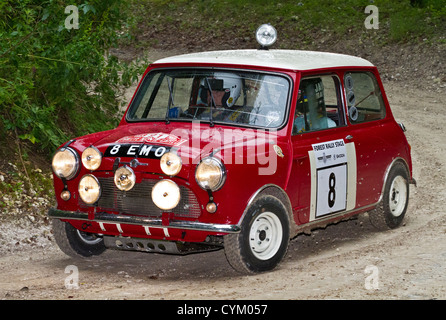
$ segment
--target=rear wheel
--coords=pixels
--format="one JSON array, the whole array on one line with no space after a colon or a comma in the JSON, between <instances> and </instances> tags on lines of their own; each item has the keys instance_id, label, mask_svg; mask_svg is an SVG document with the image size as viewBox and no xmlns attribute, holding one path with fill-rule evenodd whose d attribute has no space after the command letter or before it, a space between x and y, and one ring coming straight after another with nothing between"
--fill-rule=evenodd
<instances>
[{"instance_id":1,"label":"rear wheel","mask_svg":"<svg viewBox=\"0 0 446 320\"><path fill-rule=\"evenodd\" d=\"M378 207L369 213L369 217L372 224L379 230L386 230L396 228L402 223L407 209L409 198L409 179L407 171L404 165L400 163L396 163L391 169L385 186L382 200Z\"/></svg>"},{"instance_id":2,"label":"rear wheel","mask_svg":"<svg viewBox=\"0 0 446 320\"><path fill-rule=\"evenodd\" d=\"M87 233L76 229L70 224L57 219L53 219L52 224L54 237L60 249L67 255L75 258L84 257L88 257L101 254L106 250L104 243L103 238L91 233Z\"/></svg>"},{"instance_id":3,"label":"rear wheel","mask_svg":"<svg viewBox=\"0 0 446 320\"><path fill-rule=\"evenodd\" d=\"M276 198L271 196L264 196L255 201L249 208L242 222L240 233L226 235L224 239L225 254L230 265L236 270L243 273L252 273L268 271L273 269L278 265L285 255L287 251L289 240L289 219L285 208L281 202Z\"/></svg>"}]
</instances>

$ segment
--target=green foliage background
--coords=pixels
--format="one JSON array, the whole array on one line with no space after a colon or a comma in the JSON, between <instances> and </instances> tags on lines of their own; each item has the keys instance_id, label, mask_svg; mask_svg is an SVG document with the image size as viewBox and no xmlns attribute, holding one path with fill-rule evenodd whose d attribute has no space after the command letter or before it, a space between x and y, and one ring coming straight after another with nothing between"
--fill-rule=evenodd
<instances>
[{"instance_id":1,"label":"green foliage background","mask_svg":"<svg viewBox=\"0 0 446 320\"><path fill-rule=\"evenodd\" d=\"M0 0L0 141L7 141L6 136L13 133L13 137L36 144L37 148L50 154L62 143L72 137L111 128L116 125L117 99L118 87L128 85L135 80L140 71L135 64L124 64L108 53L109 48L116 46L120 38L128 36L127 29L131 20L126 14L129 5L127 1L115 0L103 1L99 0L81 1L49 0L45 1L35 0ZM79 9L79 29L65 29L65 20L70 18L71 11L64 12L67 5L76 5Z\"/></svg>"}]
</instances>

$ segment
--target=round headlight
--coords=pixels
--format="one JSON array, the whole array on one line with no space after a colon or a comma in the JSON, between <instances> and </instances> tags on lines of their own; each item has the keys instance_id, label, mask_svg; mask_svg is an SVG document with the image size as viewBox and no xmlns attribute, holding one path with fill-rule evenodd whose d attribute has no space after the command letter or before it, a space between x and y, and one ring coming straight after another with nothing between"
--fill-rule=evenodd
<instances>
[{"instance_id":1,"label":"round headlight","mask_svg":"<svg viewBox=\"0 0 446 320\"><path fill-rule=\"evenodd\" d=\"M266 47L270 46L275 43L275 42L277 38L277 33L275 28L269 24L263 24L257 29L256 33L256 37L257 41L262 47Z\"/></svg>"},{"instance_id":2,"label":"round headlight","mask_svg":"<svg viewBox=\"0 0 446 320\"><path fill-rule=\"evenodd\" d=\"M69 148L62 148L56 152L53 158L52 163L52 167L53 171L59 178L63 178L68 180L73 178L76 174L79 168L79 157L77 153L73 149Z\"/></svg>"},{"instance_id":3,"label":"round headlight","mask_svg":"<svg viewBox=\"0 0 446 320\"><path fill-rule=\"evenodd\" d=\"M97 178L92 175L85 175L80 180L78 188L79 194L82 200L83 201L87 204L93 204L99 199L101 192L101 188Z\"/></svg>"},{"instance_id":4,"label":"round headlight","mask_svg":"<svg viewBox=\"0 0 446 320\"><path fill-rule=\"evenodd\" d=\"M164 179L156 183L152 190L152 200L156 206L163 210L171 210L177 206L181 198L180 194L180 190L177 184L171 180Z\"/></svg>"},{"instance_id":5,"label":"round headlight","mask_svg":"<svg viewBox=\"0 0 446 320\"><path fill-rule=\"evenodd\" d=\"M97 148L93 147L87 147L82 154L82 162L84 166L86 169L94 171L94 170L98 169L101 164L102 159L102 155Z\"/></svg>"},{"instance_id":6,"label":"round headlight","mask_svg":"<svg viewBox=\"0 0 446 320\"><path fill-rule=\"evenodd\" d=\"M226 172L224 166L219 159L211 157L203 159L199 164L196 169L195 176L196 180L200 187L206 190L216 191L222 187L225 181L226 176Z\"/></svg>"},{"instance_id":7,"label":"round headlight","mask_svg":"<svg viewBox=\"0 0 446 320\"><path fill-rule=\"evenodd\" d=\"M124 166L117 169L114 176L114 180L115 184L119 190L124 191L128 191L132 189L135 184L136 180L136 177L134 172L131 168L127 166Z\"/></svg>"},{"instance_id":8,"label":"round headlight","mask_svg":"<svg viewBox=\"0 0 446 320\"><path fill-rule=\"evenodd\" d=\"M177 175L180 171L182 167L182 161L180 157L176 154L171 152L168 152L163 155L160 160L160 166L162 170L166 175L173 176Z\"/></svg>"}]
</instances>

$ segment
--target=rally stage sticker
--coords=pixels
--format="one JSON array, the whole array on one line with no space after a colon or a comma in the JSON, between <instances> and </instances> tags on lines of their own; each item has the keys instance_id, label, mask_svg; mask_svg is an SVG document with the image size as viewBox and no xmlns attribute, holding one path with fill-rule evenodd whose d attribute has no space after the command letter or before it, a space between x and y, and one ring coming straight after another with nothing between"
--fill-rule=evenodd
<instances>
[{"instance_id":1,"label":"rally stage sticker","mask_svg":"<svg viewBox=\"0 0 446 320\"><path fill-rule=\"evenodd\" d=\"M317 185L316 198L316 218L329 214L346 210L347 190L347 153L344 141L341 139L311 145L314 153L316 168L316 181Z\"/></svg>"}]
</instances>

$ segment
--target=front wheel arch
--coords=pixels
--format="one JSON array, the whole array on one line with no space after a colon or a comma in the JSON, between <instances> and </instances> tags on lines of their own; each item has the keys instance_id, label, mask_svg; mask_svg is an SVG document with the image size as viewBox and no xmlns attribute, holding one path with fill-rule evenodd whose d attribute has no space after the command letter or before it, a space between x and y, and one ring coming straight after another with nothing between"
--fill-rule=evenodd
<instances>
[{"instance_id":1,"label":"front wheel arch","mask_svg":"<svg viewBox=\"0 0 446 320\"><path fill-rule=\"evenodd\" d=\"M239 226L240 225L250 206L253 203L260 198L266 196L271 196L277 198L282 204L285 208L289 219L289 225L290 229L289 231L291 239L298 234L297 229L298 231L298 226L294 219L292 207L291 202L286 191L277 185L273 184L268 184L263 186L254 193L251 197L243 213L242 217L239 222Z\"/></svg>"}]
</instances>

